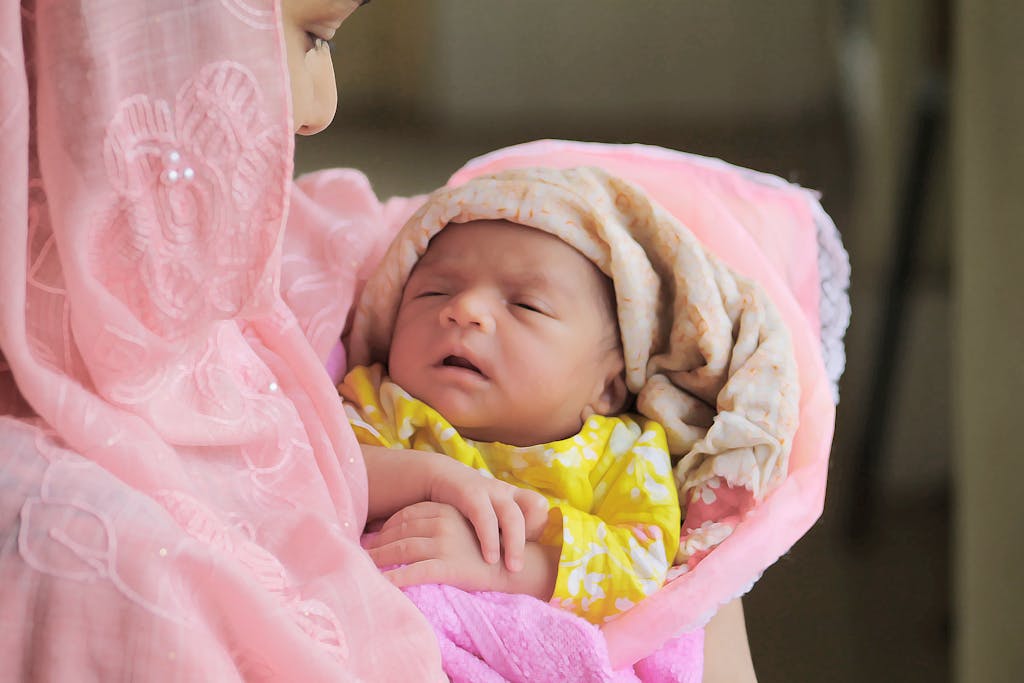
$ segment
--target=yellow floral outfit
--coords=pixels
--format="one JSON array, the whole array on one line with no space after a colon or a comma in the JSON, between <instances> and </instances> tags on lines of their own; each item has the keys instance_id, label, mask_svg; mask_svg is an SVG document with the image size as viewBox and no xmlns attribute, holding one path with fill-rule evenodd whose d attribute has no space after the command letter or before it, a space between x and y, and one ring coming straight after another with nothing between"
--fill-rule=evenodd
<instances>
[{"instance_id":1,"label":"yellow floral outfit","mask_svg":"<svg viewBox=\"0 0 1024 683\"><path fill-rule=\"evenodd\" d=\"M591 416L577 435L551 443L525 447L471 441L462 437L437 411L414 398L384 376L382 366L355 367L338 386L359 442L393 448L407 448L444 453L484 474L545 495L553 510L540 542L549 545L562 545L558 573L552 601L592 622L600 623L656 591L663 583L679 543L680 509L664 432L658 423L635 415Z\"/></svg>"}]
</instances>

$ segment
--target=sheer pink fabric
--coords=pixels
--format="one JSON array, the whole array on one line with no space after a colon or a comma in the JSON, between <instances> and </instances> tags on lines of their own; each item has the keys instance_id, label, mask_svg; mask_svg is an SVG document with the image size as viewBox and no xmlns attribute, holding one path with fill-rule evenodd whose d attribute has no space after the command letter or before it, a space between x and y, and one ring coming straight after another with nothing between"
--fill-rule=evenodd
<instances>
[{"instance_id":1,"label":"sheer pink fabric","mask_svg":"<svg viewBox=\"0 0 1024 683\"><path fill-rule=\"evenodd\" d=\"M357 543L366 510L366 473L330 380L296 316L278 296L284 227L290 192L292 136L278 9L271 0L1 0L0 5L0 517L0 680L441 680L434 635L413 606L381 577ZM342 267L351 276L337 284L341 308L348 305L363 262L376 251L353 247ZM354 221L344 239L355 245L373 237ZM313 219L295 224L296 239L326 227Z\"/></svg>"}]
</instances>

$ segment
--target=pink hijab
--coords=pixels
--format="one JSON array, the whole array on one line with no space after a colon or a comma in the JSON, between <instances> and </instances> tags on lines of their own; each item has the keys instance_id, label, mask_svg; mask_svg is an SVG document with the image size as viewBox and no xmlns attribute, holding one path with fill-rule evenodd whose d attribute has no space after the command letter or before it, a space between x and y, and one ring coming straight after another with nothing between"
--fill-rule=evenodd
<instances>
[{"instance_id":1,"label":"pink hijab","mask_svg":"<svg viewBox=\"0 0 1024 683\"><path fill-rule=\"evenodd\" d=\"M0 15L0 462L0 680L67 680L442 680L434 635L413 606L381 577L357 543L366 511L366 472L330 381L304 332L312 327L284 304L278 294L291 181L292 133L278 4L269 0L2 0ZM337 306L346 306L367 251L353 248ZM358 243L360 225L353 225L346 238ZM297 234L316 225L298 223Z\"/></svg>"}]
</instances>

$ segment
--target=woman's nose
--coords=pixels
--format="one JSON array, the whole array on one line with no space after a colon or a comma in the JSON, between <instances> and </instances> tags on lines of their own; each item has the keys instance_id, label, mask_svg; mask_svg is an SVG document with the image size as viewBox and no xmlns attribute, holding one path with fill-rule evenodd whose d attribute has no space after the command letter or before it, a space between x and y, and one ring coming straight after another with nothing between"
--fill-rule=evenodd
<instances>
[{"instance_id":1,"label":"woman's nose","mask_svg":"<svg viewBox=\"0 0 1024 683\"><path fill-rule=\"evenodd\" d=\"M301 108L296 102L294 113L299 124L297 132L302 135L313 135L325 129L332 121L336 113L338 97L336 80L329 51L324 49L310 51L306 56L306 65L311 77L311 91L307 100Z\"/></svg>"},{"instance_id":2,"label":"woman's nose","mask_svg":"<svg viewBox=\"0 0 1024 683\"><path fill-rule=\"evenodd\" d=\"M484 333L492 333L495 327L495 322L491 303L483 293L475 292L463 292L452 297L440 313L442 326L453 325L466 328L475 328Z\"/></svg>"}]
</instances>

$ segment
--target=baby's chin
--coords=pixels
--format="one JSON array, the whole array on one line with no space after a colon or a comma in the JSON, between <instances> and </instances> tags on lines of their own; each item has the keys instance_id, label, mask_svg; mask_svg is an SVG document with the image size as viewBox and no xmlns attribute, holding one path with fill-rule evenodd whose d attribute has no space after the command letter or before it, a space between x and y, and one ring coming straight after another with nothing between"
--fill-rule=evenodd
<instances>
[{"instance_id":1,"label":"baby's chin","mask_svg":"<svg viewBox=\"0 0 1024 683\"><path fill-rule=\"evenodd\" d=\"M465 439L480 443L500 443L513 446L522 447L535 445L542 442L535 441L533 435L509 425L485 420L478 414L467 414L456 411L447 411L434 407L445 420L451 424L459 434Z\"/></svg>"},{"instance_id":2,"label":"baby's chin","mask_svg":"<svg viewBox=\"0 0 1024 683\"><path fill-rule=\"evenodd\" d=\"M582 429L582 419L570 425L554 425L542 418L524 419L521 424L507 423L508 410L488 410L482 404L486 397L474 392L465 392L432 384L427 384L421 387L404 388L409 394L434 410L457 431L462 438L480 443L500 443L517 447L527 447L550 443L573 437Z\"/></svg>"},{"instance_id":3,"label":"baby's chin","mask_svg":"<svg viewBox=\"0 0 1024 683\"><path fill-rule=\"evenodd\" d=\"M538 431L533 424L528 428L521 428L511 425L505 425L485 427L461 427L452 421L448 420L463 438L482 443L489 443L496 442L522 448L552 443L573 437L582 429L582 424L575 428L553 429Z\"/></svg>"}]
</instances>

